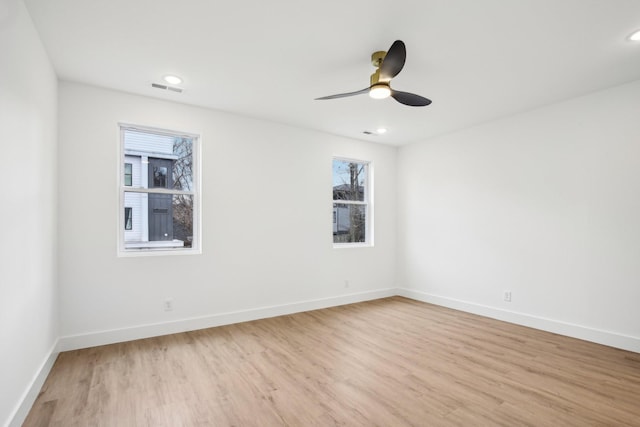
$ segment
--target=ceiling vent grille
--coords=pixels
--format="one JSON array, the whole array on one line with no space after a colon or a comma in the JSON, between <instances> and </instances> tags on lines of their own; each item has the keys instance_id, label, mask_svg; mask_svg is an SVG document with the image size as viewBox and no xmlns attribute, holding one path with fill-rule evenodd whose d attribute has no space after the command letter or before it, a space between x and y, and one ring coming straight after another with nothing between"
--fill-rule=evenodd
<instances>
[{"instance_id":1,"label":"ceiling vent grille","mask_svg":"<svg viewBox=\"0 0 640 427\"><path fill-rule=\"evenodd\" d=\"M183 91L183 89L166 85L156 83L152 83L151 86L154 88L165 90L174 91L172 92L182 93Z\"/></svg>"}]
</instances>

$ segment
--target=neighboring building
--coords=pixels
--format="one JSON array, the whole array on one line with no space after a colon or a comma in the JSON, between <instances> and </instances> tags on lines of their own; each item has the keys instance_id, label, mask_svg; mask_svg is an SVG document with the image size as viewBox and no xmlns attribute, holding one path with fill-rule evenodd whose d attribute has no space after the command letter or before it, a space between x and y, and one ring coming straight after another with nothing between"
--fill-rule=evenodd
<instances>
[{"instance_id":1,"label":"neighboring building","mask_svg":"<svg viewBox=\"0 0 640 427\"><path fill-rule=\"evenodd\" d=\"M172 194L162 194L131 192L125 191L124 200L124 210L125 248L159 248L184 247L184 240L174 239L173 198ZM124 185L134 188L163 188L170 189L174 187L173 170L173 165L178 156L174 154L174 136L144 133L128 131L125 135L124 148Z\"/></svg>"}]
</instances>

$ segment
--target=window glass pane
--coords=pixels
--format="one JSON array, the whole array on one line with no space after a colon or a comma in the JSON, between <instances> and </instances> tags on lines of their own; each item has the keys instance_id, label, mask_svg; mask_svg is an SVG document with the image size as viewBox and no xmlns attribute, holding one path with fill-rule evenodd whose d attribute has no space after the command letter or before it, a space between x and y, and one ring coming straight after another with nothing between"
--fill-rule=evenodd
<instances>
[{"instance_id":1,"label":"window glass pane","mask_svg":"<svg viewBox=\"0 0 640 427\"><path fill-rule=\"evenodd\" d=\"M366 205L362 205L338 203L333 203L333 210L334 221L333 228L333 243L362 243L366 241L366 213L367 209Z\"/></svg>"},{"instance_id":2,"label":"window glass pane","mask_svg":"<svg viewBox=\"0 0 640 427\"><path fill-rule=\"evenodd\" d=\"M367 171L367 165L364 163L360 163L334 159L333 162L333 199L338 200L365 201L365 182Z\"/></svg>"},{"instance_id":3,"label":"window glass pane","mask_svg":"<svg viewBox=\"0 0 640 427\"><path fill-rule=\"evenodd\" d=\"M170 135L159 134L137 130L124 129L124 140L125 160L132 162L132 184L128 184L125 177L125 185L132 185L137 187L164 188L186 191L191 191L195 190L193 182L193 152L194 142L193 138ZM144 178L139 179L137 174ZM144 185L145 180L149 183Z\"/></svg>"},{"instance_id":4,"label":"window glass pane","mask_svg":"<svg viewBox=\"0 0 640 427\"><path fill-rule=\"evenodd\" d=\"M193 239L194 202L193 196L189 195L173 195L173 238L183 242L184 247L192 247Z\"/></svg>"},{"instance_id":5,"label":"window glass pane","mask_svg":"<svg viewBox=\"0 0 640 427\"><path fill-rule=\"evenodd\" d=\"M193 239L194 199L193 195L179 195L129 192L125 192L125 203L131 207L125 207L125 248L131 249L184 248L192 247Z\"/></svg>"},{"instance_id":6,"label":"window glass pane","mask_svg":"<svg viewBox=\"0 0 640 427\"><path fill-rule=\"evenodd\" d=\"M125 230L132 230L132 208L128 207L125 207L125 221L124 219L125 226Z\"/></svg>"},{"instance_id":7,"label":"window glass pane","mask_svg":"<svg viewBox=\"0 0 640 427\"><path fill-rule=\"evenodd\" d=\"M130 163L125 163L124 178L124 185L127 186L132 186L132 178L133 174L132 169L132 164Z\"/></svg>"}]
</instances>

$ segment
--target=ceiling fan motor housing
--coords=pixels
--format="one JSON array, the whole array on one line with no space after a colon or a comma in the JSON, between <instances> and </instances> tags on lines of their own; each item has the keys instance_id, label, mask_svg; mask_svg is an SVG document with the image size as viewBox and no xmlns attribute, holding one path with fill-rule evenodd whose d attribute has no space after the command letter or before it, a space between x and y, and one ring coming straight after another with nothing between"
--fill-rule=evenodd
<instances>
[{"instance_id":1,"label":"ceiling fan motor housing","mask_svg":"<svg viewBox=\"0 0 640 427\"><path fill-rule=\"evenodd\" d=\"M381 65L387 53L386 51L377 51L371 54L371 62L374 67L379 68Z\"/></svg>"}]
</instances>

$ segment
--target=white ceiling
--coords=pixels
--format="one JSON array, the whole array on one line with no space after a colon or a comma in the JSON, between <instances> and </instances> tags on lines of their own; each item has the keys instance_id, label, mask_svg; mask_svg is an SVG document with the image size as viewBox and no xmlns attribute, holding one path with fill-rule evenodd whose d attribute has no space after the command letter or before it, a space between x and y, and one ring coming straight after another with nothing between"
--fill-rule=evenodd
<instances>
[{"instance_id":1,"label":"white ceiling","mask_svg":"<svg viewBox=\"0 0 640 427\"><path fill-rule=\"evenodd\" d=\"M120 0L98 1L76 0L24 0L59 76L59 78L256 117L359 139L398 145L408 143L634 80L640 79L640 45L624 39L640 26L640 1L636 0L327 0L311 2L302 0L246 0L226 1L204 0ZM408 56L404 69L391 83L395 89L417 93L433 100L431 107L408 107L389 99L379 101L363 96L316 102L317 97L367 88L373 70L369 57L374 50L386 50L396 38L405 41ZM177 74L184 79L182 94L152 89L150 83L160 81L165 74ZM365 136L362 132L383 126L390 130L384 135Z\"/></svg>"}]
</instances>

